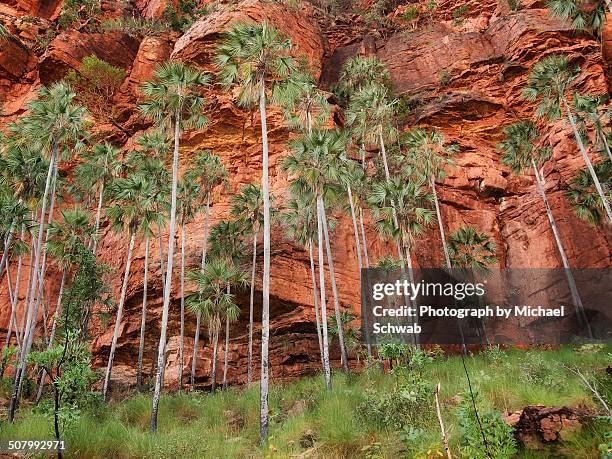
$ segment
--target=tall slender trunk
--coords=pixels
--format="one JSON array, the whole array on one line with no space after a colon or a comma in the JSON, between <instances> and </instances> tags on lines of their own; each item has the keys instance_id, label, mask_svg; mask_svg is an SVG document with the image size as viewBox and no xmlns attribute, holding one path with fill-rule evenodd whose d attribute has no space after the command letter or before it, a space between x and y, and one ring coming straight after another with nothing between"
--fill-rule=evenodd
<instances>
[{"instance_id":1,"label":"tall slender trunk","mask_svg":"<svg viewBox=\"0 0 612 459\"><path fill-rule=\"evenodd\" d=\"M14 218L10 225L6 239L4 245L4 251L2 257L0 261L0 280L4 273L6 267L8 263L8 258L13 237L15 222Z\"/></svg>"},{"instance_id":2,"label":"tall slender trunk","mask_svg":"<svg viewBox=\"0 0 612 459\"><path fill-rule=\"evenodd\" d=\"M583 157L585 163L593 181L596 189L599 195L610 223L612 223L612 211L610 207L610 204L606 196L594 169L591 161L587 153L581 137L578 131L574 117L564 96L563 98L563 102L569 122L574 134L576 142Z\"/></svg>"},{"instance_id":3,"label":"tall slender trunk","mask_svg":"<svg viewBox=\"0 0 612 459\"><path fill-rule=\"evenodd\" d=\"M175 227L176 225L176 212L179 156L180 134L180 118L178 110L175 114L174 137L174 145L172 175L171 206L169 226L167 262L167 275L165 281L163 309L157 363L155 386L152 404L151 417L151 431L154 433L157 429L157 419L159 403L163 381L163 377L165 361L165 356L166 340L172 280Z\"/></svg>"},{"instance_id":4,"label":"tall slender trunk","mask_svg":"<svg viewBox=\"0 0 612 459\"><path fill-rule=\"evenodd\" d=\"M43 233L47 202L51 188L53 177L56 172L55 164L58 148L56 143L53 147L46 178L45 187L41 203L41 211L37 237L34 265L34 271L30 293L29 302L27 306L27 317L24 329L24 335L23 344L20 354L18 364L16 369L12 395L9 403L8 418L9 422L14 421L14 415L18 405L21 386L26 367L27 360L27 356L30 350L28 344L29 338L33 332L35 327L31 325L33 319L36 320L34 316L34 303L35 289L40 267L40 256L43 250Z\"/></svg>"},{"instance_id":5,"label":"tall slender trunk","mask_svg":"<svg viewBox=\"0 0 612 459\"><path fill-rule=\"evenodd\" d=\"M429 179L431 188L433 193L436 212L437 218L442 244L446 265L448 269L451 269L451 263L449 254L447 244L444 227L436 188L435 181L432 174Z\"/></svg>"},{"instance_id":6,"label":"tall slender trunk","mask_svg":"<svg viewBox=\"0 0 612 459\"><path fill-rule=\"evenodd\" d=\"M184 281L185 277L185 225L183 221L181 225L181 258L180 281L180 336L179 359L179 364L178 387L179 393L183 387L184 357L184 343L185 321L184 315L185 315Z\"/></svg>"},{"instance_id":7,"label":"tall slender trunk","mask_svg":"<svg viewBox=\"0 0 612 459\"><path fill-rule=\"evenodd\" d=\"M109 357L105 377L103 384L103 397L105 401L107 401L110 384L114 358L123 312L131 265L136 235L134 231L131 235L128 249L127 258L118 308L117 309L116 319Z\"/></svg>"},{"instance_id":8,"label":"tall slender trunk","mask_svg":"<svg viewBox=\"0 0 612 459\"><path fill-rule=\"evenodd\" d=\"M370 268L369 258L367 248L367 242L364 225L363 220L363 210L360 206L359 208L360 222L360 230L363 243L362 244L365 264L365 268L368 269Z\"/></svg>"},{"instance_id":9,"label":"tall slender trunk","mask_svg":"<svg viewBox=\"0 0 612 459\"><path fill-rule=\"evenodd\" d=\"M255 283L256 267L257 249L258 229L255 229L253 236L253 249L252 260L251 281L250 292L249 315L249 325L248 348L248 366L247 383L249 387L252 382L252 368L253 346L253 337L254 303ZM254 222L255 227L258 222Z\"/></svg>"},{"instance_id":10,"label":"tall slender trunk","mask_svg":"<svg viewBox=\"0 0 612 459\"><path fill-rule=\"evenodd\" d=\"M390 174L387 160L386 151L383 135L382 136L382 129L379 133L379 140L381 152L385 173L386 180L389 184L390 180ZM393 222L396 228L399 228L399 225L395 203L392 200L392 214ZM398 254L398 257L404 266L404 257L400 242L396 242L396 246Z\"/></svg>"},{"instance_id":11,"label":"tall slender trunk","mask_svg":"<svg viewBox=\"0 0 612 459\"><path fill-rule=\"evenodd\" d=\"M158 224L158 247L160 263L160 268L162 284L162 287L165 288L166 280L166 275L163 248L163 244L161 228Z\"/></svg>"},{"instance_id":12,"label":"tall slender trunk","mask_svg":"<svg viewBox=\"0 0 612 459\"><path fill-rule=\"evenodd\" d=\"M604 133L602 128L600 127L598 131L598 134L601 139L607 154L609 160L612 162L612 153L609 146L605 133Z\"/></svg>"},{"instance_id":13,"label":"tall slender trunk","mask_svg":"<svg viewBox=\"0 0 612 459\"><path fill-rule=\"evenodd\" d=\"M327 391L332 391L332 385L330 364L329 357L328 330L327 323L326 300L325 277L325 264L323 250L324 241L323 240L323 227L321 209L318 201L323 199L317 195L317 235L319 279L319 289L321 300L321 316L322 332L323 354L323 372Z\"/></svg>"},{"instance_id":14,"label":"tall slender trunk","mask_svg":"<svg viewBox=\"0 0 612 459\"><path fill-rule=\"evenodd\" d=\"M573 302L577 309L578 315L583 323L590 338L593 337L590 325L585 313L583 304L580 297L569 263L552 210L546 195L544 183L544 179L541 175L533 159L530 159L536 180L537 187L540 194L547 213L548 218L562 262Z\"/></svg>"},{"instance_id":15,"label":"tall slender trunk","mask_svg":"<svg viewBox=\"0 0 612 459\"><path fill-rule=\"evenodd\" d=\"M50 349L53 345L58 323L61 313L61 305L65 284L68 269L64 267L63 271L55 310L52 327L47 348ZM47 374L46 369L43 368L39 382L37 395L35 401L37 405L42 397L46 378Z\"/></svg>"},{"instance_id":16,"label":"tall slender trunk","mask_svg":"<svg viewBox=\"0 0 612 459\"><path fill-rule=\"evenodd\" d=\"M315 314L316 328L318 340L321 361L322 365L322 369L324 369L323 350L323 346L319 313L318 298L318 294L316 280L316 275L314 263L313 248L313 243L312 238L309 238L308 245L310 264L311 277L313 296L313 303L315 310Z\"/></svg>"},{"instance_id":17,"label":"tall slender trunk","mask_svg":"<svg viewBox=\"0 0 612 459\"><path fill-rule=\"evenodd\" d=\"M18 324L16 311L18 298L19 297L20 281L22 265L23 260L22 255L19 255L18 259L16 277L15 283L15 287L13 291L13 296L11 304L11 316L10 323L13 325L17 343L18 346L21 347L20 332ZM11 338L11 332L9 331L7 335L5 346L7 349L10 344ZM23 241L25 230L25 228L22 224L21 238ZM9 284L10 282L10 276L9 278Z\"/></svg>"},{"instance_id":18,"label":"tall slender trunk","mask_svg":"<svg viewBox=\"0 0 612 459\"><path fill-rule=\"evenodd\" d=\"M103 179L100 184L99 196L98 201L95 220L95 227L93 239L92 251L95 256L99 239L99 233L98 235L99 230L101 217L101 213L103 202L105 184Z\"/></svg>"},{"instance_id":19,"label":"tall slender trunk","mask_svg":"<svg viewBox=\"0 0 612 459\"><path fill-rule=\"evenodd\" d=\"M322 197L319 201L319 205L321 208L322 223L328 263L330 282L331 282L334 304L335 317L338 329L338 337L343 367L344 371L349 371L348 353L347 352L344 339L344 335L338 294L335 276L335 272L329 234L327 219Z\"/></svg>"},{"instance_id":20,"label":"tall slender trunk","mask_svg":"<svg viewBox=\"0 0 612 459\"><path fill-rule=\"evenodd\" d=\"M190 385L193 387L195 383L195 377L197 366L197 355L199 343L201 320L201 312L196 312L196 327L194 339L192 362L190 380ZM205 212L205 220L203 241L202 246L201 266L201 270L203 273L206 261L208 240L209 218L210 198L210 194L208 191Z\"/></svg>"},{"instance_id":21,"label":"tall slender trunk","mask_svg":"<svg viewBox=\"0 0 612 459\"><path fill-rule=\"evenodd\" d=\"M260 444L265 444L268 438L269 416L268 400L269 382L269 330L270 326L269 307L270 283L270 208L269 187L267 121L266 116L265 81L260 81L259 107L261 123L262 143L262 186L264 218L263 238L264 254L262 288L262 333L260 401Z\"/></svg>"},{"instance_id":22,"label":"tall slender trunk","mask_svg":"<svg viewBox=\"0 0 612 459\"><path fill-rule=\"evenodd\" d=\"M229 328L229 317L226 316L225 327L225 336L224 357L223 380L222 386L225 391L227 388L227 376L228 366L229 344L230 331ZM228 290L229 292L229 287Z\"/></svg>"},{"instance_id":23,"label":"tall slender trunk","mask_svg":"<svg viewBox=\"0 0 612 459\"><path fill-rule=\"evenodd\" d=\"M347 185L347 191L352 221L357 255L360 280L363 273L364 266L363 262L361 244L358 228L355 209L353 200L352 191L350 185ZM364 322L364 329L369 330L364 291L362 288L361 303L361 315ZM366 345L368 356L371 356L371 345L369 337L369 332L365 334Z\"/></svg>"},{"instance_id":24,"label":"tall slender trunk","mask_svg":"<svg viewBox=\"0 0 612 459\"><path fill-rule=\"evenodd\" d=\"M217 367L218 345L219 331L218 327L219 323L217 322L215 325L215 330L213 333L213 353L211 373L211 381L212 379L211 392L214 394L216 390L216 381Z\"/></svg>"},{"instance_id":25,"label":"tall slender trunk","mask_svg":"<svg viewBox=\"0 0 612 459\"><path fill-rule=\"evenodd\" d=\"M32 240L28 262L28 270L26 288L26 293L23 304L24 305L21 319L20 332L20 340L22 343L25 336L25 328L27 313L27 306L29 303L29 297L31 290L31 286L33 281L33 263L35 256L35 245ZM34 219L34 216L31 218ZM33 239L33 235L31 238Z\"/></svg>"},{"instance_id":26,"label":"tall slender trunk","mask_svg":"<svg viewBox=\"0 0 612 459\"><path fill-rule=\"evenodd\" d=\"M148 269L150 245L150 237L147 236L145 242L145 256L144 267L143 292L140 334L137 367L137 388L141 391L143 384L143 361L145 337L147 312L148 282Z\"/></svg>"}]
</instances>

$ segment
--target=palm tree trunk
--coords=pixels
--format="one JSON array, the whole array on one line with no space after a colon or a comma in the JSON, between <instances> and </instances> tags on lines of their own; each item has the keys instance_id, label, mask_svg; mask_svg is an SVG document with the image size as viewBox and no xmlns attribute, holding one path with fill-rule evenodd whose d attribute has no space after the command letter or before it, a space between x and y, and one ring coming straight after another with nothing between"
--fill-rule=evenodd
<instances>
[{"instance_id":1,"label":"palm tree trunk","mask_svg":"<svg viewBox=\"0 0 612 459\"><path fill-rule=\"evenodd\" d=\"M323 351L323 347L321 329L320 319L319 315L318 296L317 286L316 281L316 275L314 263L313 248L313 243L311 238L309 238L308 243L309 256L310 262L311 278L313 294L313 303L315 310L316 329L317 333L320 355L322 366L324 369Z\"/></svg>"},{"instance_id":2,"label":"palm tree trunk","mask_svg":"<svg viewBox=\"0 0 612 459\"><path fill-rule=\"evenodd\" d=\"M535 177L537 186L546 210L549 221L555 240L562 262L573 302L577 309L578 314L584 325L590 338L593 336L588 319L584 311L584 307L577 289L575 282L563 244L561 240L560 234L549 203L546 194L544 184L544 178L540 176L540 173L533 159L531 159L531 162Z\"/></svg>"},{"instance_id":3,"label":"palm tree trunk","mask_svg":"<svg viewBox=\"0 0 612 459\"><path fill-rule=\"evenodd\" d=\"M24 328L24 337L23 341L24 345L21 350L15 374L12 396L9 403L8 418L9 422L13 421L15 412L17 408L20 394L21 386L26 367L27 359L31 344L30 336L33 338L34 325L32 326L32 320L36 320L34 313L34 301L36 282L40 269L40 256L43 250L43 233L46 209L48 199L52 183L57 170L55 164L58 148L57 144L54 144L49 164L43 195L41 202L41 211L39 223L35 254L34 267L34 273L30 293L29 303L27 306L27 315L26 324Z\"/></svg>"},{"instance_id":4,"label":"palm tree trunk","mask_svg":"<svg viewBox=\"0 0 612 459\"><path fill-rule=\"evenodd\" d=\"M223 381L223 390L227 390L227 375L228 365L229 343L229 317L226 317L225 330L225 335L224 358Z\"/></svg>"},{"instance_id":5,"label":"palm tree trunk","mask_svg":"<svg viewBox=\"0 0 612 459\"><path fill-rule=\"evenodd\" d=\"M196 367L197 355L199 343L200 330L201 322L201 316L200 312L197 312L196 317L196 327L194 339L192 362L190 381L191 390L194 390L195 381Z\"/></svg>"},{"instance_id":6,"label":"palm tree trunk","mask_svg":"<svg viewBox=\"0 0 612 459\"><path fill-rule=\"evenodd\" d=\"M29 296L31 291L31 287L33 280L33 263L35 256L35 244L32 242L31 244L29 257L28 262L28 270L26 288L26 293L23 304L24 306L23 310L21 319L20 332L20 341L22 342L25 335L25 326L27 313L27 309L25 306L27 306L29 301ZM32 219L34 219L34 215L32 215ZM31 213L34 214L34 212Z\"/></svg>"},{"instance_id":7,"label":"palm tree trunk","mask_svg":"<svg viewBox=\"0 0 612 459\"><path fill-rule=\"evenodd\" d=\"M612 212L610 205L596 174L591 161L587 153L581 137L578 131L574 117L565 98L563 96L563 102L569 122L571 126L578 146L588 170L594 183L596 189L599 195L610 223L612 223Z\"/></svg>"},{"instance_id":8,"label":"palm tree trunk","mask_svg":"<svg viewBox=\"0 0 612 459\"><path fill-rule=\"evenodd\" d=\"M0 261L0 280L3 275L8 262L8 256L10 251L10 247L13 237L15 222L14 218L9 228L8 233L6 239L4 243L4 250L3 255Z\"/></svg>"},{"instance_id":9,"label":"palm tree trunk","mask_svg":"<svg viewBox=\"0 0 612 459\"><path fill-rule=\"evenodd\" d=\"M379 138L381 153L383 159L383 163L385 172L385 176L388 183L390 180L390 174L387 159L385 145L381 129L379 133ZM397 213L395 204L396 203L392 202L392 216L395 227L399 228ZM397 240L396 245L398 256L403 266L405 264L403 252L400 244Z\"/></svg>"},{"instance_id":10,"label":"palm tree trunk","mask_svg":"<svg viewBox=\"0 0 612 459\"><path fill-rule=\"evenodd\" d=\"M99 230L101 217L101 213L103 202L105 184L103 179L100 184L100 188L95 220L95 227L93 241L92 251L95 256L99 239L99 233L98 235Z\"/></svg>"},{"instance_id":11,"label":"palm tree trunk","mask_svg":"<svg viewBox=\"0 0 612 459\"><path fill-rule=\"evenodd\" d=\"M15 287L13 291L13 297L11 303L11 316L9 328L6 339L5 348L9 347L11 339L11 329L10 325L14 326L14 331L18 347L21 347L20 332L18 327L17 314L16 316L17 303L19 294L20 282L21 271L23 262L22 255L19 255L18 259L16 277L15 283ZM25 228L22 224L21 238L23 241L25 230ZM8 275L9 279L10 284L10 278Z\"/></svg>"},{"instance_id":12,"label":"palm tree trunk","mask_svg":"<svg viewBox=\"0 0 612 459\"><path fill-rule=\"evenodd\" d=\"M50 349L52 347L57 328L57 324L59 320L61 313L61 303L64 290L67 273L67 268L63 269L62 276L53 321L52 329L50 335L48 344L47 349ZM46 370L43 368L39 382L37 395L35 401L37 405L42 397L46 378L47 374Z\"/></svg>"},{"instance_id":13,"label":"palm tree trunk","mask_svg":"<svg viewBox=\"0 0 612 459\"><path fill-rule=\"evenodd\" d=\"M360 228L366 273L366 285L369 285L370 280L370 276L369 269L370 268L369 259L367 248L367 242L363 220L363 210L360 205L359 210L359 218ZM364 323L364 330L366 337L366 345L367 349L368 357L372 357L372 350L371 337L369 334L367 319L367 316L370 305L368 297L365 294L365 289L362 293L362 303L366 309L365 308Z\"/></svg>"},{"instance_id":14,"label":"palm tree trunk","mask_svg":"<svg viewBox=\"0 0 612 459\"><path fill-rule=\"evenodd\" d=\"M270 325L269 306L270 284L270 206L269 187L267 121L266 116L265 81L260 81L259 107L261 123L262 143L262 187L264 215L263 242L263 252L264 260L263 265L262 294L262 334L260 398L260 444L265 444L268 438L269 416L268 400L269 384L269 331Z\"/></svg>"},{"instance_id":15,"label":"palm tree trunk","mask_svg":"<svg viewBox=\"0 0 612 459\"><path fill-rule=\"evenodd\" d=\"M248 364L247 385L250 386L252 382L252 368L253 346L253 331L254 309L255 278L256 272L257 245L258 229L255 229L253 236L253 248L252 261L251 280L250 293L249 316L249 326L248 349ZM253 223L257 226L257 221Z\"/></svg>"},{"instance_id":16,"label":"palm tree trunk","mask_svg":"<svg viewBox=\"0 0 612 459\"><path fill-rule=\"evenodd\" d=\"M319 276L319 290L321 298L321 317L322 331L323 353L323 370L326 387L328 391L332 391L332 385L330 364L329 357L328 331L327 324L326 299L325 280L325 273L323 249L323 227L320 202L318 201L323 199L317 195L317 229Z\"/></svg>"},{"instance_id":17,"label":"palm tree trunk","mask_svg":"<svg viewBox=\"0 0 612 459\"><path fill-rule=\"evenodd\" d=\"M612 163L612 155L606 136L602 129L600 129L599 135L601 138L604 145L604 147L608 156L609 159Z\"/></svg>"},{"instance_id":18,"label":"palm tree trunk","mask_svg":"<svg viewBox=\"0 0 612 459\"><path fill-rule=\"evenodd\" d=\"M446 264L447 268L451 269L451 265L450 258L448 250L443 222L437 192L433 175L431 175L429 179L434 199L439 229L442 242L443 250Z\"/></svg>"},{"instance_id":19,"label":"palm tree trunk","mask_svg":"<svg viewBox=\"0 0 612 459\"><path fill-rule=\"evenodd\" d=\"M363 251L365 264L365 268L368 269L370 268L369 258L368 253L367 246L367 242L364 225L363 218L363 210L360 206L359 208L360 222L360 230L361 234Z\"/></svg>"},{"instance_id":20,"label":"palm tree trunk","mask_svg":"<svg viewBox=\"0 0 612 459\"><path fill-rule=\"evenodd\" d=\"M213 353L211 373L211 378L212 382L211 391L214 394L216 390L216 381L217 367L218 345L219 330L216 324L215 326L216 329L213 334Z\"/></svg>"},{"instance_id":21,"label":"palm tree trunk","mask_svg":"<svg viewBox=\"0 0 612 459\"><path fill-rule=\"evenodd\" d=\"M150 245L150 237L147 236L145 242L145 256L144 267L143 290L140 334L137 370L137 387L140 391L143 385L143 361L145 337L147 312L148 280L148 269Z\"/></svg>"},{"instance_id":22,"label":"palm tree trunk","mask_svg":"<svg viewBox=\"0 0 612 459\"><path fill-rule=\"evenodd\" d=\"M161 228L158 224L158 247L160 263L160 268L162 284L163 288L165 288L166 281L165 270L165 266L163 248L163 244L162 237Z\"/></svg>"},{"instance_id":23,"label":"palm tree trunk","mask_svg":"<svg viewBox=\"0 0 612 459\"><path fill-rule=\"evenodd\" d=\"M184 222L181 226L181 259L180 282L180 296L181 300L180 307L180 336L179 359L179 364L178 387L179 393L182 389L183 383L184 361L184 341L185 321L184 317L185 309L184 286L185 272L185 226Z\"/></svg>"},{"instance_id":24,"label":"palm tree trunk","mask_svg":"<svg viewBox=\"0 0 612 459\"><path fill-rule=\"evenodd\" d=\"M204 233L202 245L201 269L203 272L205 264L207 253L208 238L209 228L209 219L210 197L210 193L207 193L207 200L205 210L205 218Z\"/></svg>"},{"instance_id":25,"label":"palm tree trunk","mask_svg":"<svg viewBox=\"0 0 612 459\"><path fill-rule=\"evenodd\" d=\"M326 213L322 198L320 202L323 226L324 237L328 263L329 273L332 289L334 304L335 317L338 328L338 337L340 348L342 363L344 371L348 372L349 370L348 354L345 345L343 328L340 309L339 298L335 276L335 272L329 234Z\"/></svg>"},{"instance_id":26,"label":"palm tree trunk","mask_svg":"<svg viewBox=\"0 0 612 459\"><path fill-rule=\"evenodd\" d=\"M113 364L123 312L131 265L136 234L132 233L130 238L125 269L119 303L117 310L116 319L107 368L103 385L103 396L105 402L108 398L108 392L110 387L110 383Z\"/></svg>"},{"instance_id":27,"label":"palm tree trunk","mask_svg":"<svg viewBox=\"0 0 612 459\"><path fill-rule=\"evenodd\" d=\"M360 280L363 273L364 266L363 262L361 245L356 216L351 187L347 184L347 191L353 227L355 241L357 254ZM365 330L369 330L365 297L364 293L365 293L364 289L361 289L361 314L364 324ZM365 338L368 356L371 356L371 346L369 333L365 333Z\"/></svg>"},{"instance_id":28,"label":"palm tree trunk","mask_svg":"<svg viewBox=\"0 0 612 459\"><path fill-rule=\"evenodd\" d=\"M165 350L166 346L168 318L172 283L172 276L176 215L177 193L180 134L180 116L178 112L175 114L174 137L174 145L172 175L171 206L169 228L167 260L167 275L165 280L164 297L161 328L158 352L156 376L154 394L152 403L151 420L151 431L154 433L157 429L157 418L159 403L163 381L163 377L165 361Z\"/></svg>"},{"instance_id":29,"label":"palm tree trunk","mask_svg":"<svg viewBox=\"0 0 612 459\"><path fill-rule=\"evenodd\" d=\"M406 266L408 273L410 282L412 285L416 285L412 260L411 255L411 251L409 237L409 233L403 229L400 229L401 239L400 244L404 247L405 251ZM410 297L409 301L412 306L415 310L416 314L412 321L413 325L417 324L419 319L418 312L418 305L416 299L412 300ZM413 334L413 339L415 346L419 347L420 343L419 334Z\"/></svg>"},{"instance_id":30,"label":"palm tree trunk","mask_svg":"<svg viewBox=\"0 0 612 459\"><path fill-rule=\"evenodd\" d=\"M190 378L190 384L192 388L195 383L195 377L197 366L197 354L199 342L201 319L201 312L196 312L196 327L194 339L191 373ZM209 223L210 193L207 193L207 200L205 210L205 220L203 241L202 245L201 268L203 272L206 261Z\"/></svg>"}]
</instances>

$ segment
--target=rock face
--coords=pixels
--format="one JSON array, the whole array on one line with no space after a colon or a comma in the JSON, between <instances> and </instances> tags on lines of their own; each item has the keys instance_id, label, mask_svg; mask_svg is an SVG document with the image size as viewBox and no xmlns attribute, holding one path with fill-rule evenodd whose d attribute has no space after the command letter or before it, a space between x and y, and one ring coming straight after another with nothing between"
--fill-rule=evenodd
<instances>
[{"instance_id":1,"label":"rock face","mask_svg":"<svg viewBox=\"0 0 612 459\"><path fill-rule=\"evenodd\" d=\"M237 21L268 21L278 27L295 45L294 55L305 56L326 89L336 82L343 61L355 54L376 55L388 66L397 92L414 107L403 128L419 125L437 128L461 149L438 187L446 233L469 224L490 235L497 244L497 256L500 267L561 267L544 208L530 175L514 176L500 162L496 146L503 126L524 117L530 117L534 108L520 97L530 67L543 56L554 53L567 53L583 70L575 85L578 90L596 94L608 92L606 68L611 62L595 40L568 30L566 25L550 17L539 1L524 1L522 11L511 13L491 1L444 0L430 18L423 16L411 31L377 30L365 25L360 16L341 16L332 23L306 2L296 10L279 3L247 0L235 6L226 5L200 19L180 38L170 34L137 39L121 32L91 33L69 30L58 35L40 56L17 40L4 41L0 47L0 98L6 101L0 128L20 113L38 85L51 83L79 64L82 58L92 54L126 70L127 76L116 99L118 110L117 124L107 136L131 148L134 137L150 127L136 111L140 84L152 75L157 65L169 58L181 60L207 71L214 71L213 52L221 34ZM312 303L308 254L298 245L285 239L283 229L276 227L272 235L271 302L271 376L277 381L315 372L320 366ZM215 86L204 91L211 105L207 129L185 133L181 146L182 169L197 150L210 149L221 157L230 174L230 190L218 190L211 211L211 224L229 217L230 198L243 184L261 180L260 117L235 107L231 94ZM567 182L583 164L567 124L560 120L549 127L545 141L553 148L553 156L544 168L546 188L572 267L608 267L612 261L609 230L589 226L574 215L564 195ZM116 384L134 383L140 320L144 255L144 244L137 243L113 373ZM359 313L359 275L351 222L341 215L332 242L341 307ZM152 242L145 358L145 372L152 376L161 319L162 289L157 238ZM279 168L291 135L278 110L271 106L268 114L271 188L281 203L287 193L287 178ZM228 381L232 384L245 382L249 292L236 292L242 316L230 329ZM127 239L112 232L104 221L98 252L100 259L118 270L109 280L117 297L126 256ZM167 385L175 386L180 369L178 364L180 299L177 268L172 292L165 377ZM114 324L113 313L107 322L100 313L92 320L94 365L105 367ZM416 242L415 264L424 267L442 266L441 240L433 227ZM187 269L199 266L204 222L202 215L186 226ZM211 351L204 326L195 382L202 387L210 385ZM368 252L371 262L393 251L393 244L381 241L373 225L366 221ZM258 374L260 341L261 269L258 265L255 301L254 375ZM191 360L195 320L188 312L186 319L185 359L184 368L187 381ZM159 17L166 2L138 0L135 7L144 17ZM0 286L0 325L6 329L8 321L6 284ZM56 297L59 273L50 267L49 296ZM459 20L450 13L465 3L469 11ZM332 364L339 366L337 342L331 342ZM223 349L221 345L217 377L220 381ZM21 282L25 286L27 273L23 270ZM12 277L17 269L11 264ZM18 19L9 17L9 25Z\"/></svg>"}]
</instances>

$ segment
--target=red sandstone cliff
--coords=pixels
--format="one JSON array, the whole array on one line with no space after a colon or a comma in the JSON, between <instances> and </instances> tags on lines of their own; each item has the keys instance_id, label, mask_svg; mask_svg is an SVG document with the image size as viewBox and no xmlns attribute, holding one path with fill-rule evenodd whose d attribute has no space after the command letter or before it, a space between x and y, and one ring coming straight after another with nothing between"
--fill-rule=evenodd
<instances>
[{"instance_id":1,"label":"red sandstone cliff","mask_svg":"<svg viewBox=\"0 0 612 459\"><path fill-rule=\"evenodd\" d=\"M15 37L0 43L0 99L4 105L0 118L0 128L20 114L39 86L59 79L91 53L125 70L127 77L113 103L119 111L117 126L96 126L104 135L129 146L132 138L149 127L135 112L139 85L151 76L157 64L169 58L179 59L209 71L213 70L211 58L217 38L236 20L269 20L294 41L296 55L306 55L326 88L336 80L341 66L349 56L359 53L376 54L389 68L397 93L411 98L417 107L405 125L435 126L462 149L439 189L443 216L447 232L468 223L491 235L496 240L501 267L559 267L560 263L545 213L531 177L510 175L508 168L501 166L495 146L500 139L500 127L531 114L534 108L519 97L529 69L538 59L552 53L567 53L583 70L577 85L584 92L607 93L610 78L605 69L612 64L609 24L604 36L604 47L587 35L574 33L564 24L551 18L541 1L524 1L521 11L511 13L495 0L441 0L433 16L408 27L394 12L389 15L401 29L377 30L367 26L359 15L343 15L331 21L306 2L298 10L273 2L247 0L233 6L227 4L197 21L186 33L143 37L119 32L94 33L71 29L56 36L43 51L35 39L44 35L61 10L61 1L0 0L0 20ZM290 378L317 370L319 363L311 297L307 255L275 229L272 242L271 305L271 377ZM230 195L243 184L260 179L259 119L235 107L229 95L215 87L207 93L211 106L209 128L187 134L182 145L181 160L184 165L195 150L210 149L221 156L231 176L231 190L224 193L212 208L212 222L228 216ZM553 156L544 169L548 191L572 267L599 267L611 265L610 236L576 218L564 196L566 181L583 165L568 128L559 121L549 133ZM144 246L136 248L113 377L127 383L134 382L140 318ZM356 310L359 303L358 272L351 226L343 220L334 235L333 244L341 303ZM271 191L283 197L288 183L278 168L290 134L283 124L281 114L272 110L269 118ZM151 372L156 353L162 302L159 263L151 266L145 364L146 372ZM246 380L247 313L231 329L229 381L234 383ZM99 249L100 259L120 270L111 279L113 289L118 293L127 241L104 226ZM179 320L178 282L174 282L170 320L166 382L176 382ZM442 262L439 237L433 229L419 243L415 255L420 266L439 266ZM106 364L114 322L113 317L107 325L95 318L93 349L96 366ZM203 228L203 217L188 225L187 266L198 266ZM158 18L168 2L160 0L134 0L132 14ZM375 260L389 248L378 240L374 228L367 229L370 258ZM206 346L200 353L198 382L207 385L211 351ZM9 317L6 286L0 286L0 324L5 328ZM187 317L186 368L190 368L191 348L195 319ZM460 22L453 19L451 12L464 4L470 8ZM49 293L55 295L57 271L50 269ZM112 2L107 2L102 14L117 15ZM239 296L242 311L248 310L248 293ZM259 290L256 311L260 308Z\"/></svg>"}]
</instances>

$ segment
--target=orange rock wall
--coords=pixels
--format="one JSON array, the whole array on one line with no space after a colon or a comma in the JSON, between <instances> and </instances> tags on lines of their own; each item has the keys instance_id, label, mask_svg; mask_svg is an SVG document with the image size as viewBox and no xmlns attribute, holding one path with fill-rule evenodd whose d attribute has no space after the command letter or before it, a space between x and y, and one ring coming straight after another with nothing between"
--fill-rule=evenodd
<instances>
[{"instance_id":1,"label":"orange rock wall","mask_svg":"<svg viewBox=\"0 0 612 459\"><path fill-rule=\"evenodd\" d=\"M39 86L60 79L84 57L93 54L126 70L127 76L114 103L118 110L118 126L96 126L106 136L129 147L134 137L149 127L137 114L138 86L152 75L156 65L171 57L213 72L213 49L222 32L237 20L268 20L294 41L296 55L305 55L326 88L336 81L342 63L353 54L375 54L389 67L397 93L414 100L416 108L404 128L414 124L435 127L462 148L439 189L445 227L448 232L468 223L491 235L496 240L500 267L559 267L560 263L543 207L531 176L513 176L500 162L495 146L500 139L500 127L531 114L534 108L519 97L529 69L538 59L552 53L567 53L583 70L577 86L582 90L597 93L608 92L606 69L610 62L609 36L603 50L593 38L570 31L566 25L550 17L542 2L525 1L523 10L511 14L495 1L443 0L431 19L422 17L416 27L395 31L371 29L356 15L343 15L332 22L307 3L295 10L278 3L247 0L233 7L226 5L199 20L182 37L171 33L153 37L134 37L121 33L89 33L72 29L58 35L43 52L35 52L35 42L17 28L24 14L41 17L39 27L50 27L59 7L53 2L0 1L0 21L21 38L0 42L0 98L4 103L0 127L21 114ZM319 364L307 254L275 228L272 240L271 307L271 375L276 380L291 378L317 371ZM229 197L244 183L261 180L260 128L257 116L234 107L231 95L214 86L206 92L211 105L209 128L187 134L182 142L181 163L184 167L196 150L210 149L221 156L230 174L231 190L219 193L211 211L212 223L229 216ZM549 139L554 155L545 168L546 186L572 266L583 267L611 266L610 233L590 227L575 217L564 196L565 184L582 163L567 126L560 122L551 127ZM144 245L137 245L116 357L114 379L119 383L134 383L140 322ZM358 313L359 297L358 271L351 223L342 217L332 241L342 306ZM157 242L152 243L145 362L146 373L152 374L157 348L162 299ZM287 194L287 178L279 171L279 162L286 153L289 134L277 109L269 112L271 189L281 199ZM246 349L248 318L248 292L238 294L242 315L231 328L229 383L246 381ZM127 241L103 224L99 253L101 260L117 269L110 282L118 297ZM166 378L168 384L175 384L178 376L179 306L177 268L172 293ZM434 227L418 242L415 255L419 266L441 266L442 258L439 236ZM94 365L105 366L115 318L104 325L96 315L93 326ZM187 267L198 267L203 233L203 216L187 226ZM199 351L198 385L208 385L211 354L203 328L204 347ZM368 250L372 261L390 252L392 245L380 241L373 227L368 225ZM146 17L159 17L167 2L135 0L134 10ZM186 375L190 366L195 319L187 314ZM9 315L6 284L0 285L0 323L5 329ZM58 290L57 270L49 266L48 294L52 299ZM470 9L460 22L453 20L451 12L465 3ZM259 266L256 299L256 324L260 318L261 282ZM254 350L259 350L259 328L257 324ZM339 365L336 343L332 351L335 365ZM22 269L22 286L27 271Z\"/></svg>"}]
</instances>

